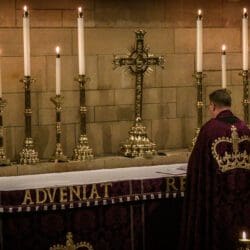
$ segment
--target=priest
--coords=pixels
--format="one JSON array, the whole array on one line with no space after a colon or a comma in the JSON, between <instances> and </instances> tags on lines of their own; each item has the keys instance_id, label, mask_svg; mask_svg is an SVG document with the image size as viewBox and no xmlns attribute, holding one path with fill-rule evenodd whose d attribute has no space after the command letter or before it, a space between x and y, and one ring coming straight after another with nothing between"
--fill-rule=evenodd
<instances>
[{"instance_id":1,"label":"priest","mask_svg":"<svg viewBox=\"0 0 250 250\"><path fill-rule=\"evenodd\" d=\"M183 211L180 246L180 250L236 250L239 238L243 230L250 234L250 131L247 125L233 114L230 109L231 105L231 97L229 93L226 89L220 89L213 92L209 95L210 103L209 107L212 118L201 129L189 160L187 174L187 180L185 198Z\"/></svg>"}]
</instances>

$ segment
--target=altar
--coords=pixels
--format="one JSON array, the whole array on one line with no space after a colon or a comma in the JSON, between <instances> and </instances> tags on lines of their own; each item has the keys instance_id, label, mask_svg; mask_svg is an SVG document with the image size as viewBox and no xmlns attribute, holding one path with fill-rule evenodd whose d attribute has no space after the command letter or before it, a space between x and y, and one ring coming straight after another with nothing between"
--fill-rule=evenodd
<instances>
[{"instance_id":1,"label":"altar","mask_svg":"<svg viewBox=\"0 0 250 250\"><path fill-rule=\"evenodd\" d=\"M16 249L38 249L45 250L58 244L65 245L67 233L72 232L74 242L87 242L94 250L115 249L137 250L177 249L181 215L181 209L184 195L186 168L186 163L179 163L175 164L118 168L43 174L1 177L0 188L1 244L1 249L7 250Z\"/></svg>"}]
</instances>

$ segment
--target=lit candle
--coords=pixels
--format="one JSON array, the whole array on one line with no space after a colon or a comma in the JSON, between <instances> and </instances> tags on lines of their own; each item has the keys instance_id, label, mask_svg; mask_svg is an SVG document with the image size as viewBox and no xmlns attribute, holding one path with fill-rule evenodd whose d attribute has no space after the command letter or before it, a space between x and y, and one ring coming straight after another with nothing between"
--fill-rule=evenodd
<instances>
[{"instance_id":1,"label":"lit candle","mask_svg":"<svg viewBox=\"0 0 250 250\"><path fill-rule=\"evenodd\" d=\"M24 75L26 76L30 76L30 34L29 15L28 11L27 6L24 6L23 21L23 37L24 55Z\"/></svg>"},{"instance_id":2,"label":"lit candle","mask_svg":"<svg viewBox=\"0 0 250 250\"><path fill-rule=\"evenodd\" d=\"M221 59L222 79L222 88L226 88L226 83L227 85L226 80L226 46L224 45L222 45L222 52Z\"/></svg>"},{"instance_id":3,"label":"lit candle","mask_svg":"<svg viewBox=\"0 0 250 250\"><path fill-rule=\"evenodd\" d=\"M245 231L243 231L242 234L242 238L239 239L239 241L247 244L250 244L250 239L247 238L247 235Z\"/></svg>"},{"instance_id":4,"label":"lit candle","mask_svg":"<svg viewBox=\"0 0 250 250\"><path fill-rule=\"evenodd\" d=\"M242 233L242 239L245 240L246 240L246 232L244 230Z\"/></svg>"},{"instance_id":5,"label":"lit candle","mask_svg":"<svg viewBox=\"0 0 250 250\"><path fill-rule=\"evenodd\" d=\"M78 51L79 69L79 75L85 75L85 57L84 40L84 31L83 14L82 9L80 6L78 9L78 20L77 18L78 24Z\"/></svg>"},{"instance_id":6,"label":"lit candle","mask_svg":"<svg viewBox=\"0 0 250 250\"><path fill-rule=\"evenodd\" d=\"M245 8L243 9L242 24L242 44L243 62L243 70L248 70L248 16L247 9Z\"/></svg>"},{"instance_id":7,"label":"lit candle","mask_svg":"<svg viewBox=\"0 0 250 250\"><path fill-rule=\"evenodd\" d=\"M203 49L202 32L202 11L200 10L198 10L197 20L196 23L197 27L196 36L196 47L197 45L196 52L196 71L198 72L202 72L202 57Z\"/></svg>"},{"instance_id":8,"label":"lit candle","mask_svg":"<svg viewBox=\"0 0 250 250\"><path fill-rule=\"evenodd\" d=\"M56 95L60 95L61 89L61 66L60 53L60 49L57 45L56 50Z\"/></svg>"}]
</instances>

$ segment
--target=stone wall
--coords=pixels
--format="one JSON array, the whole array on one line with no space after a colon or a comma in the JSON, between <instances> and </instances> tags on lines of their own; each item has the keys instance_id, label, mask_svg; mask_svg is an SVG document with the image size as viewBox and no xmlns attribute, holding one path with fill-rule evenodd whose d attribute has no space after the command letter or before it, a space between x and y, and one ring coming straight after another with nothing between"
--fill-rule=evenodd
<instances>
[{"instance_id":1,"label":"stone wall","mask_svg":"<svg viewBox=\"0 0 250 250\"><path fill-rule=\"evenodd\" d=\"M62 93L65 98L62 117L63 127L63 145L66 155L71 156L79 134L79 99L78 86L74 79L78 73L77 54L76 10L79 5L84 5L86 20L86 49L87 75L92 79L87 85L86 95L88 110L87 129L90 143L96 155L117 153L120 142L124 140L133 121L134 99L134 80L129 73L121 69L113 70L112 61L114 54L122 55L127 53L135 39L134 30L141 27L147 31L146 42L153 54L166 56L165 70L155 67L153 72L145 77L143 116L149 135L157 144L159 149L180 148L186 147L190 144L196 125L196 93L195 82L192 77L195 67L195 21L197 8L202 8L204 12L204 68L207 75L204 81L205 96L212 90L220 87L220 50L222 43L226 43L228 48L228 82L234 101L233 110L242 118L242 81L238 74L241 68L241 7L249 7L249 1L231 0L153 0L85 0L42 0L0 0L0 45L2 52L3 97L9 102L4 111L5 139L8 157L16 161L24 139L24 101L23 86L19 81L23 75L22 14L22 8L25 3L29 6L31 18L31 72L36 81L32 87L33 135L41 158L49 158L53 153L55 146L55 112L50 97L55 95L55 59L54 50L56 45L60 45L62 52Z\"/></svg>"}]
</instances>

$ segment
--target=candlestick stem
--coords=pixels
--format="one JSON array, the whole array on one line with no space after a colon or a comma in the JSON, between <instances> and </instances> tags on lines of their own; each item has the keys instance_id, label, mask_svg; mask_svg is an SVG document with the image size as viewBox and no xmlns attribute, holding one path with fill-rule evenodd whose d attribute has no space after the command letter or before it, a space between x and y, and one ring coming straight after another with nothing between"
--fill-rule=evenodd
<instances>
[{"instance_id":1,"label":"candlestick stem","mask_svg":"<svg viewBox=\"0 0 250 250\"><path fill-rule=\"evenodd\" d=\"M51 159L51 161L58 162L66 162L68 161L67 157L63 154L63 151L61 141L61 132L62 134L61 125L61 114L62 110L63 96L59 95L54 96L56 97L51 97L51 102L55 105L56 115L56 147L54 155Z\"/></svg>"},{"instance_id":2,"label":"candlestick stem","mask_svg":"<svg viewBox=\"0 0 250 250\"><path fill-rule=\"evenodd\" d=\"M34 150L34 144L32 136L32 132L31 123L32 125L31 118L32 114L31 105L31 94L30 87L32 82L33 84L34 80L29 76L24 76L24 78L19 81L24 83L25 95L25 113L24 111L25 117L25 133L24 146L20 153L19 152L20 158L20 164L34 164L38 162L39 162L38 156L38 152Z\"/></svg>"},{"instance_id":3,"label":"candlestick stem","mask_svg":"<svg viewBox=\"0 0 250 250\"><path fill-rule=\"evenodd\" d=\"M242 76L243 80L243 106L244 116L244 120L248 126L250 126L249 121L250 102L249 97L249 81L248 77L249 75L248 70L244 70L239 74Z\"/></svg>"},{"instance_id":4,"label":"candlestick stem","mask_svg":"<svg viewBox=\"0 0 250 250\"><path fill-rule=\"evenodd\" d=\"M195 145L198 135L200 131L200 129L203 123L203 88L202 84L203 78L206 76L201 72L197 72L192 76L196 79L197 95L197 101L196 105L197 109L197 126L196 130L195 135L192 141L192 144L191 149Z\"/></svg>"},{"instance_id":5,"label":"candlestick stem","mask_svg":"<svg viewBox=\"0 0 250 250\"><path fill-rule=\"evenodd\" d=\"M73 152L73 160L83 161L84 160L93 159L93 151L90 147L88 143L88 140L86 132L86 115L87 111L85 95L85 86L86 82L90 79L83 75L79 75L77 79L74 79L79 83L80 91L80 135L78 143L76 147Z\"/></svg>"},{"instance_id":6,"label":"candlestick stem","mask_svg":"<svg viewBox=\"0 0 250 250\"><path fill-rule=\"evenodd\" d=\"M5 166L10 165L10 160L6 158L6 156L4 146L4 141L3 124L3 110L7 103L6 100L4 100L1 96L0 101L0 166Z\"/></svg>"}]
</instances>

